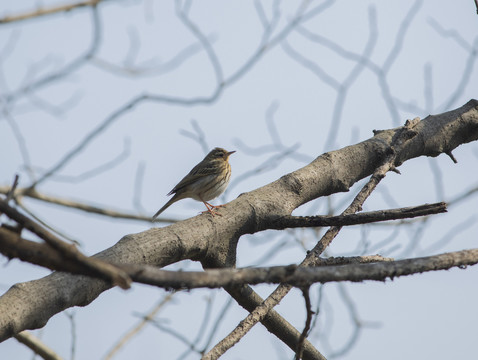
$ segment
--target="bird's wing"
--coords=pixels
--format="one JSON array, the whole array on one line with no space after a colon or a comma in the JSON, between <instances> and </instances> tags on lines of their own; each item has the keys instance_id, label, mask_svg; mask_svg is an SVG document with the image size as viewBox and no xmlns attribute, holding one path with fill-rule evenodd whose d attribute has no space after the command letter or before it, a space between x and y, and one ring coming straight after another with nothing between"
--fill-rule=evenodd
<instances>
[{"instance_id":1,"label":"bird's wing","mask_svg":"<svg viewBox=\"0 0 478 360\"><path fill-rule=\"evenodd\" d=\"M216 164L218 163L203 160L199 163L167 194L171 195L177 192L181 189L193 183L199 179L203 177L220 173L222 171L221 167Z\"/></svg>"}]
</instances>

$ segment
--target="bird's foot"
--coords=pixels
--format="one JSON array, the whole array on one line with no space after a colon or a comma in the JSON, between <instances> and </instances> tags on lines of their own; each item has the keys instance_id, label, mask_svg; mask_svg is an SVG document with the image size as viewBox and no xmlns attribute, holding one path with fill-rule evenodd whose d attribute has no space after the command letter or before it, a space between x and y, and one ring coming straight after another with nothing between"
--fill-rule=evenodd
<instances>
[{"instance_id":1,"label":"bird's foot","mask_svg":"<svg viewBox=\"0 0 478 360\"><path fill-rule=\"evenodd\" d=\"M216 206L206 202L204 202L208 210L201 212L201 214L205 213L209 213L214 217L215 215L222 216L216 209L218 209L222 207L225 207L225 205L218 205Z\"/></svg>"}]
</instances>

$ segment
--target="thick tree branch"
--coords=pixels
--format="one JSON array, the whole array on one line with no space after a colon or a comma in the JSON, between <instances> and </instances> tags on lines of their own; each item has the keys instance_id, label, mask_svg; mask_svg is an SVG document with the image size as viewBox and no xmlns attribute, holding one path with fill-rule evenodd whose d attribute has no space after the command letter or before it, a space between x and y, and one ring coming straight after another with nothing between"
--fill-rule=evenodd
<instances>
[{"instance_id":1,"label":"thick tree branch","mask_svg":"<svg viewBox=\"0 0 478 360\"><path fill-rule=\"evenodd\" d=\"M478 249L471 249L431 256L392 261L388 260L370 263L352 263L341 265L329 265L314 267L300 267L296 265L255 268L231 269L209 269L202 272L182 272L162 270L152 266L123 265L122 268L137 282L173 289L216 288L229 287L246 284L253 285L267 283L284 283L296 287L305 287L317 283L323 283L344 281L361 282L366 280L383 281L397 277L411 275L430 271L447 270L453 267L463 267L478 264Z\"/></svg>"},{"instance_id":2,"label":"thick tree branch","mask_svg":"<svg viewBox=\"0 0 478 360\"><path fill-rule=\"evenodd\" d=\"M69 257L51 246L22 238L19 232L9 227L0 227L0 252L11 259L16 258L54 270L68 272L75 274L85 275L107 280L109 277L85 265L80 261L65 261ZM375 221L393 220L433 214L446 211L445 203L434 204L380 211L368 212L357 214L333 216L295 217L291 216L280 218L277 223L272 224L271 228L280 229L289 227L336 226L353 225ZM320 259L317 265L329 265L340 262L340 258ZM134 275L142 270L129 268L125 273L129 276ZM376 257L367 257L368 261L382 261L384 258ZM50 233L44 232L43 236L52 242ZM350 263L350 258L343 258L343 263ZM358 257L356 261L365 262L364 257ZM65 245L68 250L73 249L71 245ZM5 204L0 201L0 211ZM39 226L33 223L38 232ZM53 242L61 240L53 238ZM167 283L166 287L171 287Z\"/></svg>"},{"instance_id":3,"label":"thick tree branch","mask_svg":"<svg viewBox=\"0 0 478 360\"><path fill-rule=\"evenodd\" d=\"M391 278L429 271L444 270L454 267L473 265L478 263L478 249L472 249L426 257L395 261L392 259L379 256L325 258L320 261L320 266L311 268L292 265L261 268L227 269L209 269L202 272L182 272L162 270L154 266L129 264L114 264L125 272L136 282L172 289L216 288L247 284L252 285L264 283L285 283L299 287L310 285L317 282L323 283L341 281L352 281L357 282L367 280L383 281L387 278ZM8 248L14 245L23 252L32 254L27 260L36 264L35 256L51 261L50 266L45 263L40 264L53 269L94 276L99 276L91 271L89 272L75 263L67 263L57 252L45 245L24 239L20 239L18 235L4 228L0 228L0 250L8 256L13 252ZM24 244L19 246L19 242Z\"/></svg>"},{"instance_id":4,"label":"thick tree branch","mask_svg":"<svg viewBox=\"0 0 478 360\"><path fill-rule=\"evenodd\" d=\"M64 271L76 274L81 274L90 275L94 277L98 277L98 273L96 275L86 267L77 262L72 262L66 261L65 257L60 253L47 244L28 240L21 237L19 232L17 232L18 228L9 228L3 225L0 229L0 252L8 258L11 259L17 258L23 261L25 261L54 270Z\"/></svg>"},{"instance_id":5,"label":"thick tree branch","mask_svg":"<svg viewBox=\"0 0 478 360\"><path fill-rule=\"evenodd\" d=\"M273 334L285 344L293 351L295 351L301 334L299 331L273 309L272 309L260 320L262 324L269 332ZM226 291L245 309L251 313L257 308L258 304L262 304L264 301L249 285L238 286L233 286L225 287ZM241 339L241 333L236 334L236 336L227 336L204 356L202 360L211 359L216 359ZM325 360L325 358L306 338L302 346L304 360ZM248 329L250 321L260 321L254 317L250 318L248 317L240 323Z\"/></svg>"},{"instance_id":6,"label":"thick tree branch","mask_svg":"<svg viewBox=\"0 0 478 360\"><path fill-rule=\"evenodd\" d=\"M221 215L213 219L206 213L160 229L155 228L123 237L117 244L97 255L100 259L115 263L146 264L156 266L163 266L185 259L200 260L205 267L216 267L235 266L236 246L240 236L268 229L277 218L288 215L299 206L319 197L342 191L346 191L356 182L372 174L390 153L394 137L402 128L380 131L373 137L358 144L318 156L312 163L261 188L242 195L221 209ZM41 327L55 314L71 306L85 306L111 286L106 282L82 276L59 273L55 273L42 279L15 285L0 298L0 341L5 339L25 329ZM478 139L478 101L472 100L460 108L443 114L427 117L413 127L418 134L395 151L394 167L418 156L434 156L451 151L459 145Z\"/></svg>"},{"instance_id":7,"label":"thick tree branch","mask_svg":"<svg viewBox=\"0 0 478 360\"><path fill-rule=\"evenodd\" d=\"M130 287L131 280L126 273L111 265L93 258L88 257L80 252L75 245L66 243L27 217L8 205L4 200L0 200L0 213L3 213L13 220L17 222L20 227L31 231L42 239L55 251L67 262L71 261L76 265L102 278L110 281L114 284L126 289Z\"/></svg>"}]
</instances>

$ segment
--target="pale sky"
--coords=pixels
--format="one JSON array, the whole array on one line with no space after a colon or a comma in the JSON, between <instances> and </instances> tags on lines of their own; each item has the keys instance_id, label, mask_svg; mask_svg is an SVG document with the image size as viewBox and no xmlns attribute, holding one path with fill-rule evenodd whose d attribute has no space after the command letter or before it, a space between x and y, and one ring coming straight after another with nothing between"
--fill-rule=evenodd
<instances>
[{"instance_id":1,"label":"pale sky","mask_svg":"<svg viewBox=\"0 0 478 360\"><path fill-rule=\"evenodd\" d=\"M338 149L372 137L372 130L398 127L408 119L455 109L478 95L478 17L473 1L339 1L311 2L307 10L324 3L323 11L306 19L284 38L279 38L297 12L299 2L204 1L191 3L190 18L209 41L214 55L209 54L175 14L173 1L109 1L99 6L101 40L93 58L56 82L20 95L7 104L5 98L34 82L67 66L90 47L92 36L92 12L91 8L0 26L0 94L3 100L0 121L0 186L9 185L17 172L23 187L32 183L25 166L29 162L37 172L51 168L110 116L143 93L167 99L208 99L215 93L218 77L226 83L215 101L184 106L166 101L143 101L119 116L57 175L77 177L117 158L124 159L108 171L79 182L58 177L40 184L38 191L123 211L152 215L168 200L166 194L206 153L200 143L184 134L203 134L207 149L218 146L237 151L231 158L233 173L229 190L215 204L232 200L240 194L258 188L306 164L323 152ZM363 323L356 344L339 359L451 359L472 359L476 356L477 286L478 266L399 278L384 283L332 284L311 287L313 306L321 296L319 320L309 339L327 358L341 350L354 335L353 316ZM424 227L420 221L397 229L389 224L344 229L328 249L328 255L361 255L378 254L398 258L423 256L477 247L477 195L450 207L449 212L429 219ZM455 149L456 165L446 156L413 159L400 167L401 175L389 173L363 208L368 211L451 200L478 185L478 145L474 142ZM168 293L161 289L137 284L129 291L115 289L105 292L89 306L66 311L74 316L76 338L75 359L101 359L119 338ZM80 243L84 253L94 254L115 244L122 236L147 230L152 224L106 218L25 199L25 206L46 222ZM266 266L299 263L318 239L311 229L244 236L238 244L238 266ZM212 317L198 346L202 346L228 298L222 290L197 290L177 294L158 315L160 323L194 340L210 300ZM175 338L151 324L120 351L114 359L176 359L187 348ZM293 353L259 324L222 359L274 358L293 359ZM70 360L72 326L69 317L62 313L53 317L44 329L33 332L62 356ZM17 282L36 279L50 273L43 268L1 258L0 287L2 293ZM297 210L295 214L326 214L330 204L337 215L351 200L363 182L346 193L332 196L331 202L321 198ZM306 320L301 291L292 291L276 309L301 331ZM208 348L212 347L248 314L233 301ZM169 207L163 216L183 220L203 210L203 204L185 199ZM0 344L1 359L32 359L31 351L12 338ZM32 9L40 3L46 7L61 1L6 1L0 9L0 17ZM264 41L264 19L272 20L274 12L281 15ZM259 285L255 290L266 297L275 287ZM200 269L200 264L188 262L170 268ZM276 38L264 53L256 53L262 42ZM280 244L284 246L271 257L266 254ZM133 77L124 68L144 71ZM19 146L17 130L23 136L25 148ZM195 352L185 359L198 359Z\"/></svg>"}]
</instances>

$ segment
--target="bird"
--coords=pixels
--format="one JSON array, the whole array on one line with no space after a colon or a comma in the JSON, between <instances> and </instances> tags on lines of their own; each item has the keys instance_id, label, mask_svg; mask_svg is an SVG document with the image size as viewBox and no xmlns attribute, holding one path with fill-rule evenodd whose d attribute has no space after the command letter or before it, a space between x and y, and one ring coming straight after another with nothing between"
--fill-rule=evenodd
<instances>
[{"instance_id":1,"label":"bird","mask_svg":"<svg viewBox=\"0 0 478 360\"><path fill-rule=\"evenodd\" d=\"M163 207L158 210L152 218L152 222L165 210L174 203L185 198L191 198L203 202L207 209L204 213L209 212L212 216L219 215L216 211L216 209L225 205L215 206L207 202L222 194L227 188L231 175L231 167L228 161L230 156L237 151L228 151L222 148L216 147L207 154L204 159L195 166L167 195L174 195Z\"/></svg>"}]
</instances>

